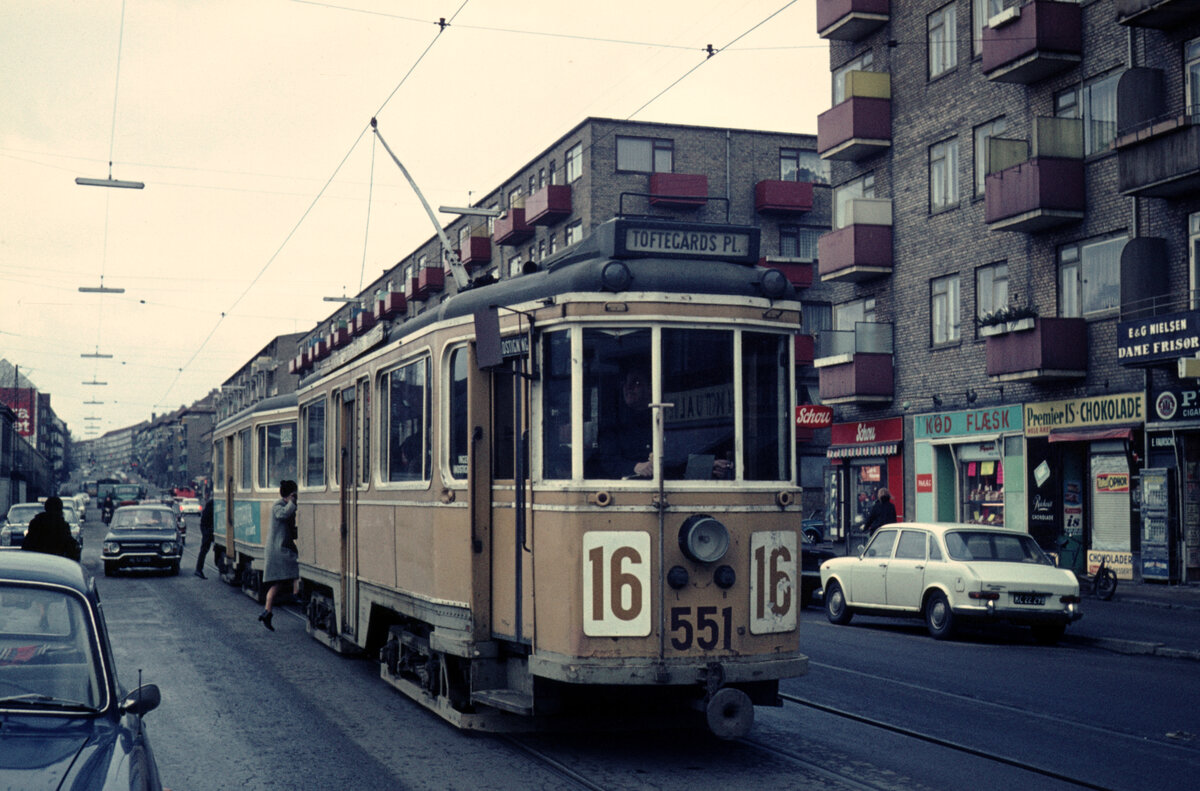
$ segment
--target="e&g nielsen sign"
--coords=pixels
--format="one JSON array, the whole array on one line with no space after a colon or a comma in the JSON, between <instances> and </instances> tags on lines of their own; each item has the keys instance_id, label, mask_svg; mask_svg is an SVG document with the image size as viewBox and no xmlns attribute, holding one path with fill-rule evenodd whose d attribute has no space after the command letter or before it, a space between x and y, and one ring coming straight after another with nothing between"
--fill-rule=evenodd
<instances>
[{"instance_id":1,"label":"e&g nielsen sign","mask_svg":"<svg viewBox=\"0 0 1200 791\"><path fill-rule=\"evenodd\" d=\"M1133 366L1174 359L1180 356L1193 356L1200 348L1200 312L1190 311L1128 321L1123 321L1118 324L1117 350L1120 363L1127 366Z\"/></svg>"}]
</instances>

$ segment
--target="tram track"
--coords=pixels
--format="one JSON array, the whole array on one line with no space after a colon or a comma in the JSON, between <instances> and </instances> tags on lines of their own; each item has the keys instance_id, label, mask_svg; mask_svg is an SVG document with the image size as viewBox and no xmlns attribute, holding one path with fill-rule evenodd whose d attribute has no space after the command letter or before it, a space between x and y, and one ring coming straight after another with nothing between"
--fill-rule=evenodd
<instances>
[{"instance_id":1,"label":"tram track","mask_svg":"<svg viewBox=\"0 0 1200 791\"><path fill-rule=\"evenodd\" d=\"M580 788L590 791L609 791L610 786L604 785L594 782L584 775L572 769L562 762L552 757L546 752L530 745L513 736L500 734L495 737L517 750L524 753L565 779L569 780Z\"/></svg>"},{"instance_id":2,"label":"tram track","mask_svg":"<svg viewBox=\"0 0 1200 791\"><path fill-rule=\"evenodd\" d=\"M779 695L786 702L898 735L930 744L994 763L1011 767L1075 787L1104 791L1113 791L1110 787L1074 777L1020 760L908 728L785 693ZM882 788L864 784L864 788ZM754 745L761 748L765 745Z\"/></svg>"}]
</instances>

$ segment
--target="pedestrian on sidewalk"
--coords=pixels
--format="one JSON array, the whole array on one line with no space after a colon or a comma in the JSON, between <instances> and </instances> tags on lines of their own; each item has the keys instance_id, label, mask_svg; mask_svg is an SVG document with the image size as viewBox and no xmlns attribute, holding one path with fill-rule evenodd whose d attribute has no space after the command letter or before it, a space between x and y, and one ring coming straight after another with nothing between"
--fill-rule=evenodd
<instances>
[{"instance_id":1,"label":"pedestrian on sidewalk","mask_svg":"<svg viewBox=\"0 0 1200 791\"><path fill-rule=\"evenodd\" d=\"M213 512L214 506L213 500L210 496L203 507L200 519L201 543L194 573L197 578L207 579L203 570L206 557L213 542L214 534L214 516Z\"/></svg>"},{"instance_id":2,"label":"pedestrian on sidewalk","mask_svg":"<svg viewBox=\"0 0 1200 791\"><path fill-rule=\"evenodd\" d=\"M280 485L280 498L272 507L271 531L266 547L266 559L263 577L264 584L269 585L265 602L265 610L257 617L269 631L275 631L272 623L274 603L279 591L299 580L298 551L295 541L297 537L295 519L296 515L298 486L294 480L283 480Z\"/></svg>"},{"instance_id":3,"label":"pedestrian on sidewalk","mask_svg":"<svg viewBox=\"0 0 1200 791\"><path fill-rule=\"evenodd\" d=\"M877 499L872 507L864 524L864 529L872 536L879 527L897 522L897 513L894 505L891 501L890 492L885 488L880 488L877 493Z\"/></svg>"}]
</instances>

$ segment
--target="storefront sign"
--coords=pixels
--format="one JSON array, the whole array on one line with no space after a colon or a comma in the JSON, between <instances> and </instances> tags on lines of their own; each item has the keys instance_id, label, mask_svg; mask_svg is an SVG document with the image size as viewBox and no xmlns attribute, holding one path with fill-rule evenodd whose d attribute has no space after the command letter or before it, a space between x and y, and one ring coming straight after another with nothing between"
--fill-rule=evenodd
<instances>
[{"instance_id":1,"label":"storefront sign","mask_svg":"<svg viewBox=\"0 0 1200 791\"><path fill-rule=\"evenodd\" d=\"M0 388L0 404L6 405L14 412L16 419L13 425L16 433L25 438L31 438L36 435L37 391L31 388L7 388Z\"/></svg>"},{"instance_id":2,"label":"storefront sign","mask_svg":"<svg viewBox=\"0 0 1200 791\"><path fill-rule=\"evenodd\" d=\"M932 474L918 474L916 477L916 493L933 493L933 478Z\"/></svg>"},{"instance_id":3,"label":"storefront sign","mask_svg":"<svg viewBox=\"0 0 1200 791\"><path fill-rule=\"evenodd\" d=\"M810 429L827 428L832 425L833 408L828 406L814 405L796 405L796 427Z\"/></svg>"},{"instance_id":4,"label":"storefront sign","mask_svg":"<svg viewBox=\"0 0 1200 791\"><path fill-rule=\"evenodd\" d=\"M1052 429L1077 428L1117 424L1143 423L1146 419L1145 400L1143 393L1125 393L1121 394L1088 398L1026 404L1024 408L1024 427L1026 436L1048 436Z\"/></svg>"},{"instance_id":5,"label":"storefront sign","mask_svg":"<svg viewBox=\"0 0 1200 791\"><path fill-rule=\"evenodd\" d=\"M1132 553L1123 551L1108 551L1088 550L1087 555L1087 573L1093 575L1098 571L1101 561L1104 561L1106 568L1113 570L1120 580L1133 580L1133 574Z\"/></svg>"},{"instance_id":6,"label":"storefront sign","mask_svg":"<svg viewBox=\"0 0 1200 791\"><path fill-rule=\"evenodd\" d=\"M903 423L901 418L891 418L877 421L864 421L836 424L832 425L831 438L831 445L859 445L881 443L893 443L901 441L903 436Z\"/></svg>"},{"instance_id":7,"label":"storefront sign","mask_svg":"<svg viewBox=\"0 0 1200 791\"><path fill-rule=\"evenodd\" d=\"M1096 477L1095 489L1097 493L1121 493L1130 491L1130 481L1128 473L1098 473Z\"/></svg>"},{"instance_id":8,"label":"storefront sign","mask_svg":"<svg viewBox=\"0 0 1200 791\"><path fill-rule=\"evenodd\" d=\"M914 421L914 434L917 439L922 439L1016 432L1022 431L1022 410L1019 404L994 408L915 416Z\"/></svg>"},{"instance_id":9,"label":"storefront sign","mask_svg":"<svg viewBox=\"0 0 1200 791\"><path fill-rule=\"evenodd\" d=\"M1200 313L1195 311L1156 316L1151 318L1119 322L1118 327L1118 359L1124 365L1138 365L1177 358L1182 355L1190 356L1200 349Z\"/></svg>"},{"instance_id":10,"label":"storefront sign","mask_svg":"<svg viewBox=\"0 0 1200 791\"><path fill-rule=\"evenodd\" d=\"M1200 388L1191 384L1178 383L1165 387L1155 387L1151 393L1152 410L1149 419L1159 421L1193 421L1200 420Z\"/></svg>"}]
</instances>

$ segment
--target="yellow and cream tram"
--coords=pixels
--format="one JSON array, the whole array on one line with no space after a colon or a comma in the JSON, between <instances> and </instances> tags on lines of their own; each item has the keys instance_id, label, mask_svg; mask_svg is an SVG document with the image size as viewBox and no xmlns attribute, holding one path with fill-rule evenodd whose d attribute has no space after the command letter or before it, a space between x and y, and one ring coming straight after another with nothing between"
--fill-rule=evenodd
<instances>
[{"instance_id":1,"label":"yellow and cream tram","mask_svg":"<svg viewBox=\"0 0 1200 791\"><path fill-rule=\"evenodd\" d=\"M807 672L798 637L800 539L795 470L793 336L799 331L800 303L781 272L758 266L757 228L619 218L532 273L460 291L420 315L379 323L335 350L303 357L303 376L294 400L273 399L221 423L217 431L218 535L229 576L252 590L279 478L299 481L298 542L310 633L334 649L379 659L381 677L461 728L510 729L578 718L592 723L700 710L718 736L735 738L751 727L754 705L777 705L778 680Z\"/></svg>"}]
</instances>

